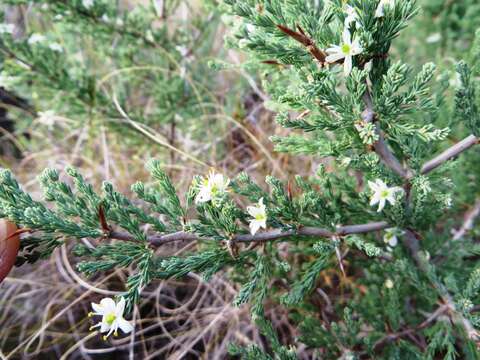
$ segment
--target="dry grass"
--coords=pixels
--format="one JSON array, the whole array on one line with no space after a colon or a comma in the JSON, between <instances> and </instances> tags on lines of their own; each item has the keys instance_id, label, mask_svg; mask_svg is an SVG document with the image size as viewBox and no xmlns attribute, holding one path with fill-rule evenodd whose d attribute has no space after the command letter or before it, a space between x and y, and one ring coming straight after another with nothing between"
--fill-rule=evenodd
<instances>
[{"instance_id":1,"label":"dry grass","mask_svg":"<svg viewBox=\"0 0 480 360\"><path fill-rule=\"evenodd\" d=\"M195 274L189 274L184 280L156 281L143 290L141 301L134 310L135 331L129 336L103 342L99 334L90 332L91 321L87 317L91 302L123 291L128 272L117 271L87 279L76 271L74 258L71 253L74 241L67 241L50 259L15 269L0 286L0 359L209 359L225 359L229 342L268 344L252 324L247 305L236 309L231 303L239 288L230 281L228 272L218 274L207 283ZM145 145L132 149L118 133L109 131L109 119L97 118L84 122L82 127L72 126L78 121L55 115L53 126L47 126L36 120L28 130L31 140L20 143L24 155L20 160L0 156L0 166L11 168L25 188L37 199L41 199L41 192L35 178L46 166L62 170L68 165L76 166L90 183L99 189L102 181L109 180L123 193L130 194L130 185L139 180L150 181L144 165L150 157L161 159L181 194L189 186L193 175L206 173L210 165L232 178L242 171L246 171L262 185L266 175L273 174L285 180L291 174L311 175L318 164L307 158L291 157L273 152L269 136L286 132L274 123L272 114L263 108L263 100L268 98L258 88L255 80L241 70L218 73L216 92L210 96L212 103L204 104L205 108L214 108L216 112L202 111L196 120L197 128L205 133L202 142L192 140L188 133L177 132L173 147L160 131L129 120L126 110L115 104L123 119L122 126L135 131ZM155 73L164 69L147 67L143 68L105 69L100 82L102 90L115 102L115 89L127 81L126 74L142 71ZM286 342L291 341L298 335L291 325L286 312L273 304L267 306L267 313ZM227 113L224 109L223 95L239 89L231 85L240 81L250 84L250 88L236 95L238 112ZM185 245L178 244L158 249L157 255L162 256L195 251L196 244ZM235 52L229 52L227 61L239 64L242 60ZM192 81L192 85L198 94L206 90ZM299 349L303 358L314 358L312 354ZM2 141L8 137L16 138L21 134L2 134ZM220 39L215 47L219 52L222 46ZM214 123L214 131L204 124ZM149 104L148 98L141 103ZM220 31L218 39L224 38Z\"/></svg>"},{"instance_id":2,"label":"dry grass","mask_svg":"<svg viewBox=\"0 0 480 360\"><path fill-rule=\"evenodd\" d=\"M1 286L0 299L1 359L38 359L42 358L83 359L127 358L134 359L224 359L229 342L245 344L266 342L251 323L248 307L235 308L230 304L239 289L230 282L228 273L220 273L207 283L194 273L179 281L156 281L143 291L141 301L133 312L136 329L131 336L106 342L102 341L100 335L89 331L91 323L87 317L91 301L98 301L101 297L114 295L123 290L128 273L118 271L91 278L85 278L75 270L75 260L70 252L74 244L68 241L51 259L14 270ZM203 143L186 141L188 134L177 133L176 148L163 147L165 140L153 130L142 127L149 151L136 151L123 144L118 134L109 132L107 126L84 127L71 132L69 125L73 120L56 116L54 128L49 129L35 123L30 129L32 149L26 148L22 160L2 159L6 167L11 167L26 189L37 198L42 197L34 176L46 166L61 169L73 163L98 190L102 180L111 180L119 190L127 194L131 184L138 180L150 181L143 165L151 156L166 160L164 164L181 193L187 188L193 175L206 172L209 164L232 177L245 170L262 183L265 176L273 171L284 180L288 174L301 173L306 174L316 165L306 160L293 162L289 157L273 152L267 136L279 132L270 113L263 108L260 96L251 89L247 95L238 94L247 113L247 117L230 116L220 111L215 116L222 134ZM268 311L284 338L291 340L297 335L289 323L288 314L272 306ZM158 249L158 256L184 253L195 250L195 244L184 246L175 245ZM215 148L220 145L228 150L227 156L219 159ZM229 73L224 76L238 77L246 74ZM142 126L125 122L125 126ZM199 117L199 124L208 119ZM219 92L230 91L227 87ZM67 136L59 137L62 132Z\"/></svg>"}]
</instances>

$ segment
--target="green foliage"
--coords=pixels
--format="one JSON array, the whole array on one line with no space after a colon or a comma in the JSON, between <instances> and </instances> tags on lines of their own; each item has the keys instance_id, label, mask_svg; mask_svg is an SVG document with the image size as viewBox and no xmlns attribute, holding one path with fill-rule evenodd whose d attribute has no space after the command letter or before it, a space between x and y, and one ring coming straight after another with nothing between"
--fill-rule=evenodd
<instances>
[{"instance_id":1,"label":"green foliage","mask_svg":"<svg viewBox=\"0 0 480 360\"><path fill-rule=\"evenodd\" d=\"M233 304L247 307L269 345L231 346L230 353L245 359L296 359L298 348L327 359L479 358L474 344L479 338L480 317L476 314L480 285L480 274L476 260L480 252L473 224L456 240L465 205L471 206L473 193L479 193L475 170L480 169L475 159L444 163L460 153L443 160L433 171L421 170L439 148L443 149L468 133L478 136L479 120L475 81L479 46L472 47L471 66L460 60L455 69L459 76L455 94L448 93L448 71L429 62L422 65L399 60L394 47L400 34L418 12L417 2L408 0L386 4L377 0L325 1L303 0L226 0L220 5L230 34L227 43L252 55L243 70L261 72L264 91L268 93L270 107L281 109L275 120L289 131L288 135L271 137L278 151L318 156L315 175L286 180L269 175L261 185L243 172L232 181L212 169L208 176L195 176L187 194L180 193L157 159L146 164L154 182L136 182L131 186L132 194L123 194L106 181L99 192L74 169L67 168L67 180L56 170L46 170L39 178L45 201L37 201L21 188L9 170L0 171L0 215L33 232L24 236L19 263L47 258L55 248L68 241L90 238L89 245L77 245L75 255L82 259L77 268L87 276L109 271L130 270L124 293L130 311L146 287L158 280L183 277L194 271L208 280L221 271L240 287ZM147 93L155 98L157 112L142 118L136 110L128 111L145 126L160 116L172 122L178 109L195 119L198 102L194 87L170 68L187 55L174 53L178 38L184 38L180 29L170 34L165 26L152 30L152 8L122 14L110 3L100 2L88 11L77 1L67 3L51 0L47 13L61 16L60 29L71 30L73 17L79 17L79 29L96 28L106 56L124 66L140 67L138 53L146 53L154 65L169 70L154 80L159 92ZM79 116L109 117L129 103L129 86L138 86L145 76L126 76L132 83L111 85L119 102L110 102L93 74L46 47L15 41L8 35L0 43L5 55L4 70L55 92L68 94L60 105ZM298 339L280 338L266 310L284 307L290 320L298 329ZM176 241L196 242L197 246L186 255L158 256L154 248ZM426 2L426 12L442 11L446 25L455 27L448 13L471 15L468 8L451 4L445 9L432 1ZM334 60L326 55L354 47L358 40L357 52ZM121 33L120 42L136 44L112 49L104 45ZM29 72L21 72L17 57L29 64ZM156 59L162 53L175 54L174 59ZM282 345L284 340L296 346Z\"/></svg>"},{"instance_id":2,"label":"green foliage","mask_svg":"<svg viewBox=\"0 0 480 360\"><path fill-rule=\"evenodd\" d=\"M471 79L471 71L466 63L463 61L457 64L456 68L460 81L460 85L456 92L455 100L456 114L459 120L460 121L464 122L469 131L478 136L480 127L480 116L478 111L477 100L475 91L475 87Z\"/></svg>"}]
</instances>

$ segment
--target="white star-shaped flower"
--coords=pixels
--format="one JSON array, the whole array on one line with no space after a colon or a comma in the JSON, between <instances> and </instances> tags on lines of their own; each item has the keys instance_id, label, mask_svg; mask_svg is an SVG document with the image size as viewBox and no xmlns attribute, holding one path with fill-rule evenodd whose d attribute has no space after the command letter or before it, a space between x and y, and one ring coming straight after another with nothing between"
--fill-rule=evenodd
<instances>
[{"instance_id":1,"label":"white star-shaped flower","mask_svg":"<svg viewBox=\"0 0 480 360\"><path fill-rule=\"evenodd\" d=\"M57 119L55 112L51 110L46 110L48 111L40 112L38 114L38 119L37 117L38 122L49 127L53 127L54 126Z\"/></svg>"},{"instance_id":2,"label":"white star-shaped flower","mask_svg":"<svg viewBox=\"0 0 480 360\"><path fill-rule=\"evenodd\" d=\"M398 236L401 235L401 231L400 231L396 228L390 228L385 230L385 233L383 237L384 242L393 248L394 247L398 244Z\"/></svg>"},{"instance_id":3,"label":"white star-shaped flower","mask_svg":"<svg viewBox=\"0 0 480 360\"><path fill-rule=\"evenodd\" d=\"M228 191L228 187L230 183L230 179L221 174L217 174L213 171L211 171L208 176L201 181L200 185L199 192L196 197L196 203L203 203L208 202L217 198L224 193Z\"/></svg>"},{"instance_id":4,"label":"white star-shaped flower","mask_svg":"<svg viewBox=\"0 0 480 360\"><path fill-rule=\"evenodd\" d=\"M31 35L28 40L28 44L31 45L36 44L42 42L46 40L46 37L40 34L36 33L35 33Z\"/></svg>"},{"instance_id":5,"label":"white star-shaped flower","mask_svg":"<svg viewBox=\"0 0 480 360\"><path fill-rule=\"evenodd\" d=\"M57 52L63 52L63 48L59 43L53 42L48 45L50 50Z\"/></svg>"},{"instance_id":6,"label":"white star-shaped flower","mask_svg":"<svg viewBox=\"0 0 480 360\"><path fill-rule=\"evenodd\" d=\"M346 28L348 28L349 25L357 20L358 16L355 8L347 4L344 9L345 12L347 16L346 17L344 23Z\"/></svg>"},{"instance_id":7,"label":"white star-shaped flower","mask_svg":"<svg viewBox=\"0 0 480 360\"><path fill-rule=\"evenodd\" d=\"M94 6L94 0L82 0L82 6L87 9L89 9Z\"/></svg>"},{"instance_id":8,"label":"white star-shaped flower","mask_svg":"<svg viewBox=\"0 0 480 360\"><path fill-rule=\"evenodd\" d=\"M396 201L396 197L395 196L397 192L401 192L404 190L399 187L388 187L382 180L378 179L374 181L376 182L369 181L368 184L373 193L371 197L370 205L380 204L379 205L377 212L381 212L385 206L387 201L392 205L394 205Z\"/></svg>"},{"instance_id":9,"label":"white star-shaped flower","mask_svg":"<svg viewBox=\"0 0 480 360\"><path fill-rule=\"evenodd\" d=\"M117 304L112 298L105 298L100 301L100 304L93 303L91 304L94 311L88 315L90 316L102 316L101 322L91 327L92 329L100 327L100 333L108 333L103 337L105 341L112 333L117 337L119 328L126 334L130 333L133 329L133 325L122 317L125 309L125 299L122 297Z\"/></svg>"},{"instance_id":10,"label":"white star-shaped flower","mask_svg":"<svg viewBox=\"0 0 480 360\"><path fill-rule=\"evenodd\" d=\"M387 279L384 284L387 289L392 289L394 287L394 283L391 279Z\"/></svg>"},{"instance_id":11,"label":"white star-shaped flower","mask_svg":"<svg viewBox=\"0 0 480 360\"><path fill-rule=\"evenodd\" d=\"M249 215L253 217L253 218L249 220L249 224L250 230L252 235L255 235L257 231L261 228L266 229L267 225L266 224L267 219L266 208L263 202L263 198L261 198L257 205L247 207L247 211Z\"/></svg>"},{"instance_id":12,"label":"white star-shaped flower","mask_svg":"<svg viewBox=\"0 0 480 360\"><path fill-rule=\"evenodd\" d=\"M6 34L4 33L11 34L14 32L15 26L12 24L0 24L0 34Z\"/></svg>"},{"instance_id":13,"label":"white star-shaped flower","mask_svg":"<svg viewBox=\"0 0 480 360\"><path fill-rule=\"evenodd\" d=\"M380 0L375 13L375 17L378 18L382 17L385 15L384 12L384 8L387 6L391 8L393 8L394 4L395 4L395 0Z\"/></svg>"},{"instance_id":14,"label":"white star-shaped flower","mask_svg":"<svg viewBox=\"0 0 480 360\"><path fill-rule=\"evenodd\" d=\"M353 56L360 54L363 50L358 39L354 39L352 42L350 31L345 27L343 34L343 43L340 45L335 45L332 47L327 49L326 52L329 54L326 58L326 62L333 63L339 60L344 59L344 70L345 76L349 75L352 69L352 60Z\"/></svg>"}]
</instances>

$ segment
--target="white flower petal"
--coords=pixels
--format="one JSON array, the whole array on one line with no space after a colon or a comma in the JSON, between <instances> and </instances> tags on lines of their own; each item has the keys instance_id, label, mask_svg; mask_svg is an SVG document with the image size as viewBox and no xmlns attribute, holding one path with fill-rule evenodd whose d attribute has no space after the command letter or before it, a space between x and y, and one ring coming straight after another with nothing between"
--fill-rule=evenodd
<instances>
[{"instance_id":1,"label":"white flower petal","mask_svg":"<svg viewBox=\"0 0 480 360\"><path fill-rule=\"evenodd\" d=\"M377 212L381 212L384 209L385 205L385 199L383 198L381 198L379 202L379 206Z\"/></svg>"},{"instance_id":2,"label":"white flower petal","mask_svg":"<svg viewBox=\"0 0 480 360\"><path fill-rule=\"evenodd\" d=\"M125 307L126 302L124 297L121 297L121 298L117 304L116 305L115 313L117 317L123 317L123 315Z\"/></svg>"},{"instance_id":3,"label":"white flower petal","mask_svg":"<svg viewBox=\"0 0 480 360\"><path fill-rule=\"evenodd\" d=\"M334 45L331 47L326 49L326 51L328 54L341 53L342 53L341 48L341 46L335 45Z\"/></svg>"},{"instance_id":4,"label":"white flower petal","mask_svg":"<svg viewBox=\"0 0 480 360\"><path fill-rule=\"evenodd\" d=\"M105 313L115 313L116 305L114 300L110 298L103 298L100 302L100 304L103 308Z\"/></svg>"},{"instance_id":5,"label":"white flower petal","mask_svg":"<svg viewBox=\"0 0 480 360\"><path fill-rule=\"evenodd\" d=\"M376 192L377 190L378 192L378 186L376 182L368 181L368 185L372 191Z\"/></svg>"},{"instance_id":6,"label":"white flower petal","mask_svg":"<svg viewBox=\"0 0 480 360\"><path fill-rule=\"evenodd\" d=\"M126 334L130 333L133 329L134 328L132 324L128 321L122 318L118 319L118 327Z\"/></svg>"},{"instance_id":7,"label":"white flower petal","mask_svg":"<svg viewBox=\"0 0 480 360\"><path fill-rule=\"evenodd\" d=\"M107 331L111 330L111 326L104 320L102 318L102 321L100 325L100 332L102 333L109 332Z\"/></svg>"},{"instance_id":8,"label":"white flower petal","mask_svg":"<svg viewBox=\"0 0 480 360\"><path fill-rule=\"evenodd\" d=\"M397 236L394 235L390 240L388 243L391 247L395 247L398 243L398 241Z\"/></svg>"},{"instance_id":9,"label":"white flower petal","mask_svg":"<svg viewBox=\"0 0 480 360\"><path fill-rule=\"evenodd\" d=\"M104 314L104 309L102 305L94 303L91 303L92 309L94 310L95 314L102 315Z\"/></svg>"},{"instance_id":10,"label":"white flower petal","mask_svg":"<svg viewBox=\"0 0 480 360\"><path fill-rule=\"evenodd\" d=\"M345 58L345 55L343 53L339 52L338 53L334 53L330 55L328 55L325 59L325 61L329 63L333 63L341 59Z\"/></svg>"},{"instance_id":11,"label":"white flower petal","mask_svg":"<svg viewBox=\"0 0 480 360\"><path fill-rule=\"evenodd\" d=\"M345 57L344 68L344 75L348 77L351 72L352 68L352 58L351 56L347 56Z\"/></svg>"},{"instance_id":12,"label":"white flower petal","mask_svg":"<svg viewBox=\"0 0 480 360\"><path fill-rule=\"evenodd\" d=\"M379 193L377 192L375 192L372 196L370 201L370 205L372 206L380 202L381 197Z\"/></svg>"},{"instance_id":13,"label":"white flower petal","mask_svg":"<svg viewBox=\"0 0 480 360\"><path fill-rule=\"evenodd\" d=\"M342 35L343 42L346 44L351 45L351 36L350 31L346 28L345 28Z\"/></svg>"},{"instance_id":14,"label":"white flower petal","mask_svg":"<svg viewBox=\"0 0 480 360\"><path fill-rule=\"evenodd\" d=\"M260 228L260 222L256 221L257 220L252 220L249 225L251 234L254 235L255 235Z\"/></svg>"}]
</instances>

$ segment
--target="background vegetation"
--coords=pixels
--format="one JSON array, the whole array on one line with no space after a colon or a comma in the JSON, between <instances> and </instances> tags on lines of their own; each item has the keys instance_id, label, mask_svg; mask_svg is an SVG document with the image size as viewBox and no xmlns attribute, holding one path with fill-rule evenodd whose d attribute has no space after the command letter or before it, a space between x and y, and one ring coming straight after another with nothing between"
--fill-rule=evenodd
<instances>
[{"instance_id":1,"label":"background vegetation","mask_svg":"<svg viewBox=\"0 0 480 360\"><path fill-rule=\"evenodd\" d=\"M275 114L284 109L266 93L268 82L261 83L267 75L284 82L275 65L261 64L246 57L242 49L231 49L233 21L216 1L99 1L90 9L81 1L43 1L8 1L1 5L4 23L16 23L12 38L0 33L0 81L8 126L1 136L3 152L0 166L11 169L26 191L39 200L43 193L35 179L46 167L59 170L61 180L73 183L64 168L72 164L95 189L100 189L104 180L112 182L119 193L131 195L131 185L137 181L153 184L144 163L156 157L180 193L186 193L195 174L206 174L211 166L233 179L245 170L255 182L262 183L268 174L286 182L296 174L306 177L314 175L321 164L328 171L337 169L330 159L274 151L270 136L282 137L293 133L275 123ZM117 269L87 277L77 272L72 243L67 241L42 260L34 251L20 260L25 262L2 283L0 295L0 353L11 358L112 358L225 359L229 344L256 345L267 352L281 345L270 342L268 323L259 327L251 321L251 307L233 305L248 275L231 268L217 273L208 281L191 271L183 278L156 281L146 287L132 313L136 326L135 336L114 339L106 343L89 331L90 302L125 291L125 284L135 269ZM276 289L276 294L264 302L265 314L281 344L294 346L298 358L315 359L355 356L346 350L355 348L354 334L370 329L360 328L347 305L352 300L373 317L377 311L389 319L390 330L402 331L402 318L397 318L399 293L418 290L415 284L389 292L384 285L386 278L396 282L398 273L410 271L408 265L393 263L386 277L383 269L368 268L376 288L365 286L363 274L335 266L321 272L306 303L288 309L280 298L287 287L286 265L302 270L315 258L315 252L292 252L286 243L278 245L276 264L277 278L264 285ZM428 114L438 127L455 127L445 141L452 144L467 134L466 126L454 122L463 116L454 97L461 83L459 61L463 59L470 67L473 84L478 76L480 6L476 1L420 0L421 11L391 47L390 58L410 63L415 75L427 61L437 64L433 85L436 110ZM472 246L466 249L457 243L441 250L439 243L451 234L443 232L441 238L427 238L425 246L444 271L439 275L449 288L460 286L455 276L459 263L473 271L478 251L478 228L463 222L479 205L480 153L478 147L457 161L452 177L453 210L445 215L435 213L440 228L468 231ZM478 357L474 345L455 346L455 331L440 321L433 329L412 341L415 346L399 340L405 349L386 349L385 358L406 358L407 348L419 348L431 358ZM177 243L159 247L155 254L161 257L191 253L195 243ZM367 292L377 292L386 309L371 309ZM327 331L317 324L312 311L333 326ZM446 145L431 143L429 150L432 155ZM331 341L336 347L320 353L314 349L328 348ZM288 275L293 282L301 272ZM21 98L11 102L12 93ZM375 239L381 245L382 237L378 234ZM33 34L42 34L34 42ZM442 257L447 253L459 256Z\"/></svg>"}]
</instances>

